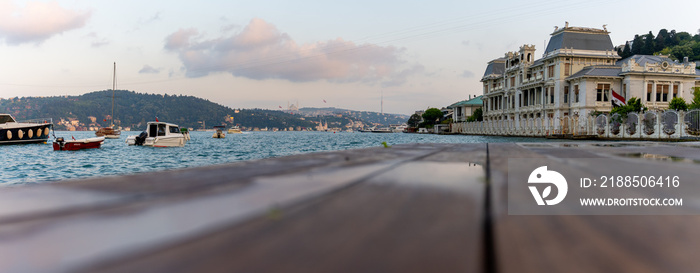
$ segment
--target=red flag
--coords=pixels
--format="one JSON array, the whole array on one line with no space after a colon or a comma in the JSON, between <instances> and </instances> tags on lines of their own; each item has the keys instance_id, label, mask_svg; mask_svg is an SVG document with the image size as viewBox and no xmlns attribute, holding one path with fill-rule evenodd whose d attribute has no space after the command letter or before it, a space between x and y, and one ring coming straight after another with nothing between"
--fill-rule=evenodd
<instances>
[{"instance_id":1,"label":"red flag","mask_svg":"<svg viewBox=\"0 0 700 273\"><path fill-rule=\"evenodd\" d=\"M72 136L71 136L73 140L77 140Z\"/></svg>"},{"instance_id":2,"label":"red flag","mask_svg":"<svg viewBox=\"0 0 700 273\"><path fill-rule=\"evenodd\" d=\"M326 103L326 100L324 98L323 102Z\"/></svg>"},{"instance_id":3,"label":"red flag","mask_svg":"<svg viewBox=\"0 0 700 273\"><path fill-rule=\"evenodd\" d=\"M280 110L282 107L283 106L279 106Z\"/></svg>"},{"instance_id":4,"label":"red flag","mask_svg":"<svg viewBox=\"0 0 700 273\"><path fill-rule=\"evenodd\" d=\"M623 97L611 88L612 98L613 105L614 104L620 105L622 106L626 105L624 97Z\"/></svg>"},{"instance_id":5,"label":"red flag","mask_svg":"<svg viewBox=\"0 0 700 273\"><path fill-rule=\"evenodd\" d=\"M158 117L155 118L156 122L159 122Z\"/></svg>"}]
</instances>

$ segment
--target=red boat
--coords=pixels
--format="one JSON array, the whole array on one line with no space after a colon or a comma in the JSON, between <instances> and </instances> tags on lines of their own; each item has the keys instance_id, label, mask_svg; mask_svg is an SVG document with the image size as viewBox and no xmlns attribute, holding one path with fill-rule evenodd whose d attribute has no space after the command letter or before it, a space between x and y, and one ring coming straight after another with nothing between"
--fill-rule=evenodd
<instances>
[{"instance_id":1,"label":"red boat","mask_svg":"<svg viewBox=\"0 0 700 273\"><path fill-rule=\"evenodd\" d=\"M100 148L104 141L105 137L98 137L94 138L66 140L62 137L58 137L53 143L53 147L54 151L66 150L70 151L74 150L89 149L96 148Z\"/></svg>"}]
</instances>

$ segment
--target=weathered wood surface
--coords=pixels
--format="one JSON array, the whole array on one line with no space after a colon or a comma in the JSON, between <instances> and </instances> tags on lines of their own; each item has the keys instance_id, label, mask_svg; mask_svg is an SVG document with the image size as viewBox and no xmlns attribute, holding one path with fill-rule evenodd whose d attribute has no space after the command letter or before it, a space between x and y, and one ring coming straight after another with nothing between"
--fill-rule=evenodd
<instances>
[{"instance_id":1,"label":"weathered wood surface","mask_svg":"<svg viewBox=\"0 0 700 273\"><path fill-rule=\"evenodd\" d=\"M577 165L576 158L617 158L620 168L662 168L676 172L696 173L699 168L692 160L700 160L698 143L547 142L543 143L439 144L417 144L301 155L155 173L108 177L0 189L0 272L700 272L700 260L695 257L700 247L700 216L511 216L507 214L507 158L549 158L560 159L585 173L586 166ZM679 163L631 157L640 153L671 156L685 159Z\"/></svg>"}]
</instances>

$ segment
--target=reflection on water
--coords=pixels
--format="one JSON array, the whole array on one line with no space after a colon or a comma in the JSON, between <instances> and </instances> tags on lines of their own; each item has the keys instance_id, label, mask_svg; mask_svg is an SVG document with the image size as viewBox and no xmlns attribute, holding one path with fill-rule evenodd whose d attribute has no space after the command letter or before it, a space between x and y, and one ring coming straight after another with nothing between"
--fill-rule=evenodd
<instances>
[{"instance_id":1,"label":"reflection on water","mask_svg":"<svg viewBox=\"0 0 700 273\"><path fill-rule=\"evenodd\" d=\"M98 176L127 174L160 170L217 164L305 153L382 146L382 142L392 145L410 143L453 143L518 142L553 142L543 138L532 138L415 134L330 133L322 132L255 132L240 134L230 134L222 139L214 139L211 132L192 132L192 140L183 148L159 148L127 146L124 141L130 135L136 135L141 132L123 132L121 139L106 139L102 148L78 151L53 151L50 144L14 145L0 146L3 155L0 159L1 170L0 175L0 185L8 185L50 181ZM66 137L85 138L94 136L94 132L56 132L56 137Z\"/></svg>"}]
</instances>

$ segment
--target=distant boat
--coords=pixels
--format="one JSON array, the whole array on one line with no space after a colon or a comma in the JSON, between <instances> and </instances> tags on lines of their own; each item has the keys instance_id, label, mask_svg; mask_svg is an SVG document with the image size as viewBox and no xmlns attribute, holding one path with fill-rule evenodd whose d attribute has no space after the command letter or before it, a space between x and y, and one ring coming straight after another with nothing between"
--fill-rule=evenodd
<instances>
[{"instance_id":1,"label":"distant boat","mask_svg":"<svg viewBox=\"0 0 700 273\"><path fill-rule=\"evenodd\" d=\"M405 132L408 126L405 124L391 124L390 127L391 131L395 133Z\"/></svg>"},{"instance_id":2,"label":"distant boat","mask_svg":"<svg viewBox=\"0 0 700 273\"><path fill-rule=\"evenodd\" d=\"M116 139L120 138L120 131L115 129L111 127L102 127L104 128L100 128L96 131L95 135L99 137L104 137L110 139Z\"/></svg>"},{"instance_id":3,"label":"distant boat","mask_svg":"<svg viewBox=\"0 0 700 273\"><path fill-rule=\"evenodd\" d=\"M229 127L228 132L229 134L242 133L241 129L237 126L234 126L230 128Z\"/></svg>"},{"instance_id":4,"label":"distant boat","mask_svg":"<svg viewBox=\"0 0 700 273\"><path fill-rule=\"evenodd\" d=\"M64 140L64 137L58 137L53 143L53 147L54 151L60 151L62 150L69 151L87 149L100 148L104 141L106 137L99 137L83 139Z\"/></svg>"},{"instance_id":5,"label":"distant boat","mask_svg":"<svg viewBox=\"0 0 700 273\"><path fill-rule=\"evenodd\" d=\"M43 143L47 142L52 124L49 120L37 120L21 122L17 122L14 117L8 114L0 114L0 144L14 144L37 143Z\"/></svg>"},{"instance_id":6,"label":"distant boat","mask_svg":"<svg viewBox=\"0 0 700 273\"><path fill-rule=\"evenodd\" d=\"M113 76L112 101L111 125L110 127L105 127L101 128L96 131L96 136L100 137L104 136L105 138L112 139L116 139L120 138L121 133L119 129L114 129L114 101L115 97L116 79L116 61L114 64Z\"/></svg>"},{"instance_id":7,"label":"distant boat","mask_svg":"<svg viewBox=\"0 0 700 273\"><path fill-rule=\"evenodd\" d=\"M212 137L215 138L225 138L226 135L225 134L223 130L224 127L222 126L215 126L216 131L214 133Z\"/></svg>"},{"instance_id":8,"label":"distant boat","mask_svg":"<svg viewBox=\"0 0 700 273\"><path fill-rule=\"evenodd\" d=\"M372 130L371 132L374 133L393 133L393 131L388 127L380 127L382 128L377 128Z\"/></svg>"},{"instance_id":9,"label":"distant boat","mask_svg":"<svg viewBox=\"0 0 700 273\"><path fill-rule=\"evenodd\" d=\"M178 125L174 124L156 121L147 123L147 130L136 136L130 136L125 140L128 145L159 147L184 147L188 139L186 135L182 133Z\"/></svg>"}]
</instances>

